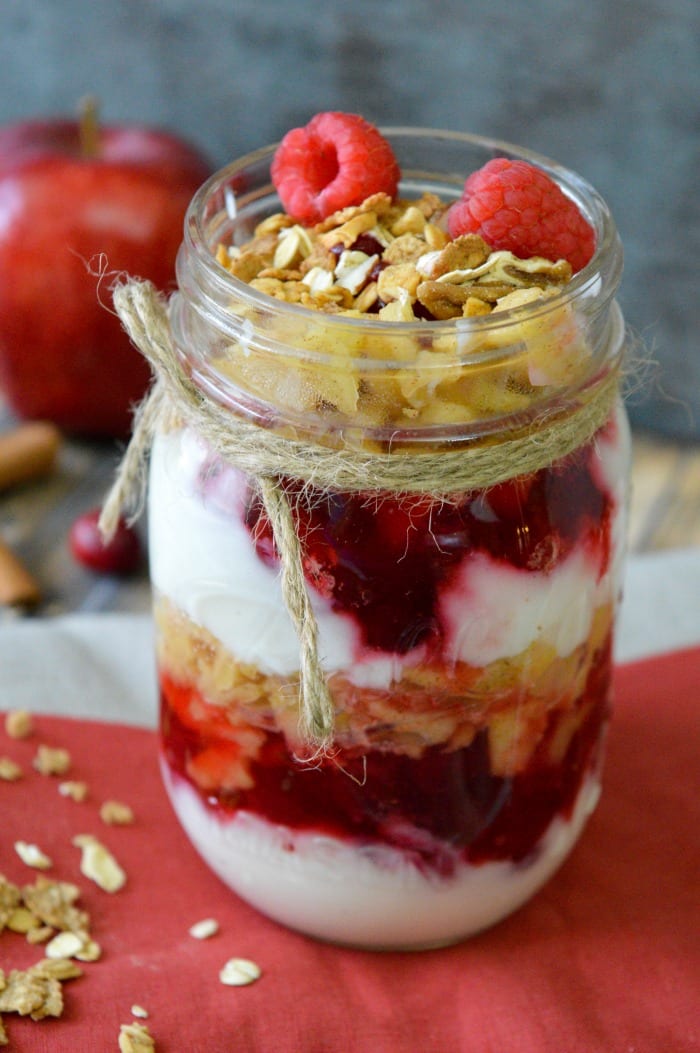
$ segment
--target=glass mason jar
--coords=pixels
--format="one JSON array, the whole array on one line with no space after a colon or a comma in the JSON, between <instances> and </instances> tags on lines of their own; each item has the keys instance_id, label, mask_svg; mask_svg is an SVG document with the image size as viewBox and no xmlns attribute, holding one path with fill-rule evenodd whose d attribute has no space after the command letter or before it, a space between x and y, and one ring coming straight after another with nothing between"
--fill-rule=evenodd
<instances>
[{"instance_id":1,"label":"glass mason jar","mask_svg":"<svg viewBox=\"0 0 700 1053\"><path fill-rule=\"evenodd\" d=\"M548 171L594 226L598 243L593 260L554 295L478 317L407 322L328 314L273 298L232 276L215 258L219 245L242 244L280 205L270 181L271 147L245 157L212 176L191 202L170 312L173 346L204 405L215 405L222 421L245 425L249 451L243 466L174 412L157 430L151 456L149 530L162 716L162 767L174 809L200 855L241 898L293 929L336 943L372 948L415 949L448 944L485 928L517 909L551 877L573 847L599 797L603 744L609 715L613 638L625 534L630 437L617 389L626 333L614 296L621 274L621 249L611 216L598 194L574 173L506 144L432 130L385 130L402 168L401 197L433 192L448 202L459 197L465 176L494 156L523 157ZM332 708L330 731L321 745L303 732L303 648L284 586L285 558L260 481L272 479L289 512L315 635L312 646ZM271 442L277 451L277 472L265 460ZM317 472L316 456L330 466L330 477Z\"/></svg>"}]
</instances>

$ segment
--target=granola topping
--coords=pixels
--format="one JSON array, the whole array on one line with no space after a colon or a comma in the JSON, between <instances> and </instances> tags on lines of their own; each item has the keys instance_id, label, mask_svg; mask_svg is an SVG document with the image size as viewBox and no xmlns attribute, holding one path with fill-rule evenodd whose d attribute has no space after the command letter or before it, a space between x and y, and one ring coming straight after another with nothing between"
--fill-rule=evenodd
<instances>
[{"instance_id":1,"label":"granola topping","mask_svg":"<svg viewBox=\"0 0 700 1053\"><path fill-rule=\"evenodd\" d=\"M217 258L232 274L269 295L328 313L370 314L391 318L393 313L384 311L392 301L401 299L412 308L403 320L409 321L432 316L437 319L467 315L466 298L446 292L454 307L450 314L434 314L429 290L420 290L425 278L451 286L475 288L477 298L493 306L514 287L562 288L571 278L572 268L564 259L554 263L538 256L523 261L507 251L493 251L480 236L469 234L450 241L441 224L444 206L433 194L425 194L418 202L400 201L395 206L385 194L368 198L363 204L342 210L312 228L286 224L289 218L279 213L260 224L250 242L241 247L220 248ZM376 283L376 296L366 295L366 289Z\"/></svg>"},{"instance_id":2,"label":"granola topping","mask_svg":"<svg viewBox=\"0 0 700 1053\"><path fill-rule=\"evenodd\" d=\"M355 428L407 428L458 423L528 410L549 388L561 388L583 376L591 361L584 323L560 295L573 275L567 260L552 261L538 256L522 260L509 251L495 250L476 233L450 238L446 224L447 204L430 192L415 200L393 200L381 192L330 216L314 226L305 227L279 212L263 220L245 244L217 247L217 262L259 294L316 312L316 322L275 317L259 305L241 301L230 308L243 319L243 336L225 348L216 366L238 386L278 408L320 417L326 422L351 419ZM363 327L329 328L329 322L363 318L380 323L407 323L393 333L376 328L369 337ZM258 331L285 346L281 360L263 350L258 354L252 337ZM502 348L510 353L481 360L479 356ZM482 326L491 315L500 325ZM329 428L323 442L333 443Z\"/></svg>"}]
</instances>

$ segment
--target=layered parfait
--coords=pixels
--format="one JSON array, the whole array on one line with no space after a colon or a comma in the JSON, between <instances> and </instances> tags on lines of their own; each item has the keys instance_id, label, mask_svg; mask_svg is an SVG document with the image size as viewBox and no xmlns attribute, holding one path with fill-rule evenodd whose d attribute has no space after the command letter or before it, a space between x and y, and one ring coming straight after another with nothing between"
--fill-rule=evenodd
<instances>
[{"instance_id":1,"label":"layered parfait","mask_svg":"<svg viewBox=\"0 0 700 1053\"><path fill-rule=\"evenodd\" d=\"M623 541L628 438L623 411L615 404L584 441L553 461L458 493L329 489L291 476L280 479L300 543L305 584L318 626L319 652L334 708L333 743L320 750L302 734L299 715L299 641L282 597L279 553L257 481L233 466L195 431L175 420L157 436L152 455L149 522L161 700L163 770L176 812L201 855L241 897L290 927L337 942L373 947L425 947L453 941L488 926L523 903L563 862L598 799L604 733L609 714L613 631ZM282 139L271 164L280 207L244 235L213 247L212 266L243 295L230 300L244 337L217 348L217 371L256 404L275 408L262 425L298 437L305 417L315 443L404 457L479 444L498 448L499 433L476 427L485 420L513 422L514 436L536 435L541 408L557 402L584 413L596 385L589 331L569 290L597 252L595 228L549 174L530 162L497 158L468 177L461 198L448 201L429 189L408 198L400 192L401 173L390 145L369 123L348 114L322 114ZM254 333L263 330L268 340L289 338L299 355L283 361L255 350Z\"/></svg>"}]
</instances>

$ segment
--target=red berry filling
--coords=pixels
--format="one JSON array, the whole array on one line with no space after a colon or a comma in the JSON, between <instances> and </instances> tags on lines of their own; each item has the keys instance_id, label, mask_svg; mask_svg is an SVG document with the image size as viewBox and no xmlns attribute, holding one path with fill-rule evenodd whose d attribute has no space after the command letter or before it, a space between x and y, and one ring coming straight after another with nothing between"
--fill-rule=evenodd
<instances>
[{"instance_id":1,"label":"red berry filling","mask_svg":"<svg viewBox=\"0 0 700 1053\"><path fill-rule=\"evenodd\" d=\"M448 229L453 238L469 233L479 234L494 250L506 250L523 259L538 256L554 261L565 258L575 272L583 268L592 257L595 247L595 233L585 217L548 174L525 161L495 158L467 178L461 199L451 206L448 217Z\"/></svg>"},{"instance_id":2,"label":"red berry filling","mask_svg":"<svg viewBox=\"0 0 700 1053\"><path fill-rule=\"evenodd\" d=\"M271 172L273 182L287 213L300 223L312 225L343 208L361 204L367 197L380 192L395 197L400 173L392 148L375 127L359 116L337 112L316 114L306 127L293 129L284 136L274 156Z\"/></svg>"}]
</instances>

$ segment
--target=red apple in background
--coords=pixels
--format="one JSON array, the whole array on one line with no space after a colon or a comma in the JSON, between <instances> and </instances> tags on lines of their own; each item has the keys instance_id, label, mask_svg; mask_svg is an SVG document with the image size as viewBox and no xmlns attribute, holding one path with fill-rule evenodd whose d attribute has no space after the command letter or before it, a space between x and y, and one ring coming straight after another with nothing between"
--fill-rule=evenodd
<instances>
[{"instance_id":1,"label":"red apple in background","mask_svg":"<svg viewBox=\"0 0 700 1053\"><path fill-rule=\"evenodd\" d=\"M18 417L48 419L69 434L91 437L125 437L130 431L132 408L147 388L151 371L139 352L132 346L112 308L110 286L120 272L150 280L164 292L174 287L175 257L182 239L184 214L194 192L208 176L212 168L197 149L163 130L134 125L97 127L91 110L83 121L58 119L24 122L0 130L0 392Z\"/></svg>"}]
</instances>

